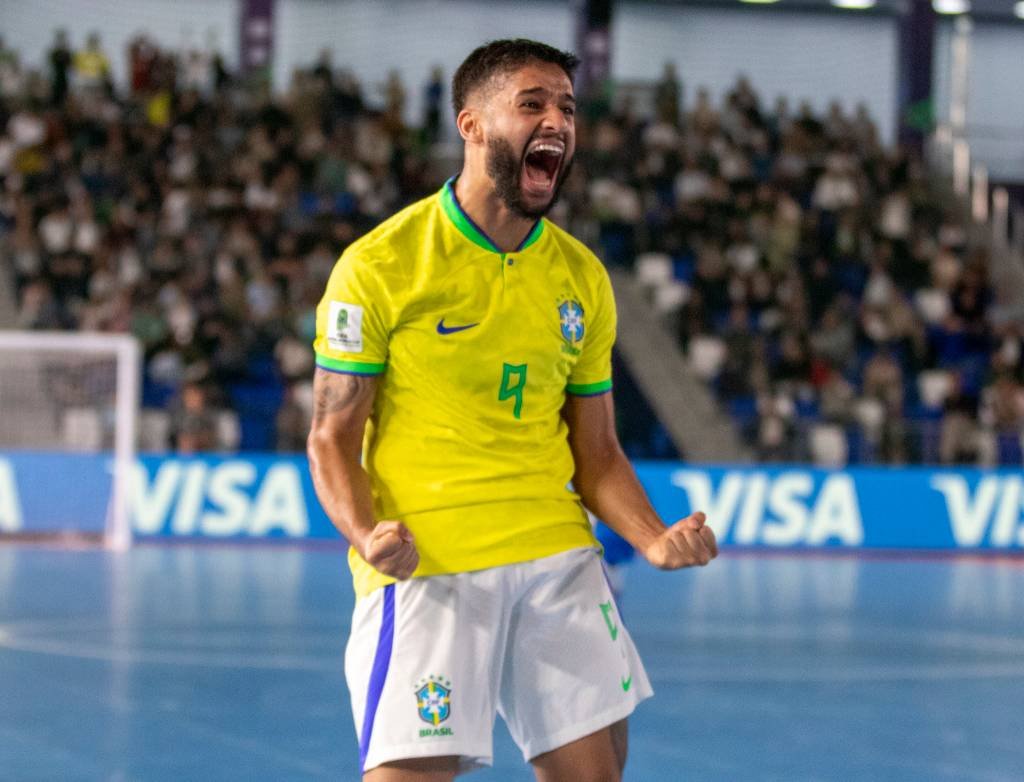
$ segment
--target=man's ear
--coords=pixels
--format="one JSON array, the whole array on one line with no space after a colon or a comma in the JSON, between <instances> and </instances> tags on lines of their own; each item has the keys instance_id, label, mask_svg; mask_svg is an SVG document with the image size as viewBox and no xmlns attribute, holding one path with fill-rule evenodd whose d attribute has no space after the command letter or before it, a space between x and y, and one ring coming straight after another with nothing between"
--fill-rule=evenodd
<instances>
[{"instance_id":1,"label":"man's ear","mask_svg":"<svg viewBox=\"0 0 1024 782\"><path fill-rule=\"evenodd\" d=\"M479 111L473 108L467 107L461 110L456 119L456 125L462 139L468 143L478 144L483 142L483 129L481 123L481 117Z\"/></svg>"}]
</instances>

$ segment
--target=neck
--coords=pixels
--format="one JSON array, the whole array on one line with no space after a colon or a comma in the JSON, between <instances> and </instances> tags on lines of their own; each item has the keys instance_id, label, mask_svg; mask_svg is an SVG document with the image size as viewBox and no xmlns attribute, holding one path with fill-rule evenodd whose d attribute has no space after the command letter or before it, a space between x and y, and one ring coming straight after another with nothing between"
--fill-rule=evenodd
<instances>
[{"instance_id":1,"label":"neck","mask_svg":"<svg viewBox=\"0 0 1024 782\"><path fill-rule=\"evenodd\" d=\"M517 249L523 242L536 223L536 219L522 216L511 211L495 193L493 184L487 174L474 174L467 165L454 184L455 195L462 209L499 249L503 253L511 252Z\"/></svg>"}]
</instances>

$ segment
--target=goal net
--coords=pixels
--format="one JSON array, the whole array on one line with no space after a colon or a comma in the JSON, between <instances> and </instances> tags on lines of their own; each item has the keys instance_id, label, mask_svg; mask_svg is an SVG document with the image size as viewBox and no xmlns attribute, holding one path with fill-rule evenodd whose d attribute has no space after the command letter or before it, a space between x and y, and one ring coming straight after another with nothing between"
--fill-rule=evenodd
<instances>
[{"instance_id":1,"label":"goal net","mask_svg":"<svg viewBox=\"0 0 1024 782\"><path fill-rule=\"evenodd\" d=\"M0 331L0 537L101 542L111 548L125 548L131 543L130 496L139 403L140 353L133 336L85 333Z\"/></svg>"}]
</instances>

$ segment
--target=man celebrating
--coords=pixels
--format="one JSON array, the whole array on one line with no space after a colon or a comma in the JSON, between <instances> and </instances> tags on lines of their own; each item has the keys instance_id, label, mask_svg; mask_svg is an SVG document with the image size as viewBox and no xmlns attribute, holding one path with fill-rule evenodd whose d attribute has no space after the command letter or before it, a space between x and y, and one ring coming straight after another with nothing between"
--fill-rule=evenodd
<instances>
[{"instance_id":1,"label":"man celebrating","mask_svg":"<svg viewBox=\"0 0 1024 782\"><path fill-rule=\"evenodd\" d=\"M464 170L438 193L401 211L348 248L337 263L318 311L314 419L308 448L314 481L326 512L350 543L349 558L358 596L345 660L365 780L447 782L460 772L491 762L493 719L500 713L539 780L617 780L626 761L626 717L652 690L633 644L622 625L601 569L599 550L583 506L596 513L659 569L705 565L718 554L714 535L699 512L666 528L653 510L616 440L611 393L611 351L615 333L615 306L605 268L583 245L544 218L568 173L574 151L573 56L536 42L506 39L473 51L453 76L453 103L465 150Z\"/></svg>"}]
</instances>

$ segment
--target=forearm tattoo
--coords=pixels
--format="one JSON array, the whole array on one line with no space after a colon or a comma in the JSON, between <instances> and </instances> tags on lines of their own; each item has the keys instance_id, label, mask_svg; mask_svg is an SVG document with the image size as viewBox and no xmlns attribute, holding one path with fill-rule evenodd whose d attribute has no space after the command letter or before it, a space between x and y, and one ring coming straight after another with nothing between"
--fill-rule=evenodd
<instances>
[{"instance_id":1,"label":"forearm tattoo","mask_svg":"<svg viewBox=\"0 0 1024 782\"><path fill-rule=\"evenodd\" d=\"M376 382L376 378L359 375L334 373L317 368L314 377L314 420L319 421L329 415L355 409L365 403L373 395Z\"/></svg>"}]
</instances>

